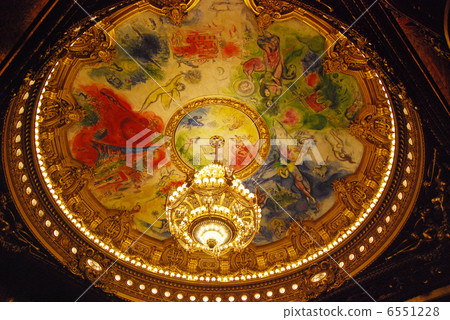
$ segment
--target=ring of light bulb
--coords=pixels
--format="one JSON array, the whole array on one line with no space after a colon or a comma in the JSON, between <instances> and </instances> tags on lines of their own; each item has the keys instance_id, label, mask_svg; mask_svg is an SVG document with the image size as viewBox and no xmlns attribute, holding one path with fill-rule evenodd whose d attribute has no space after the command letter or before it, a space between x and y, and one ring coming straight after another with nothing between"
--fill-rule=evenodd
<instances>
[{"instance_id":1,"label":"ring of light bulb","mask_svg":"<svg viewBox=\"0 0 450 320\"><path fill-rule=\"evenodd\" d=\"M384 174L384 181L367 209L357 216L355 222L345 229L326 247L318 248L316 253L311 254L305 258L301 258L294 262L287 263L285 267L274 269L282 272L295 269L305 264L310 263L326 253L327 254L341 242L353 233L364 222L378 202L384 191L390 176L393 165L396 148L396 135L394 117L391 102L383 83L377 74L378 82L382 89L387 102L391 119L391 145L387 169ZM79 219L75 218L73 213L67 209L63 199L60 199L54 190L47 173L47 169L44 164L40 148L39 135L39 122L43 95L49 82L59 64L59 60L52 69L40 94L35 115L35 130L34 140L36 156L38 160L39 168L49 191L60 209L73 225L83 233L88 238L94 242L99 248L104 250L115 256L120 260L133 265L138 264L125 251L125 253L116 248L105 246L101 239L97 236L92 234L82 223ZM152 273L159 274L164 274L171 277L180 278L191 281L199 281L199 276L187 273L178 273L170 272L147 262L143 258L140 267ZM258 273L253 273L241 278L242 281L258 278L265 278L273 275L273 269L272 272L266 271ZM211 281L225 282L234 281L233 276L222 276L218 277L212 277ZM19 115L24 113L23 106L19 111ZM403 112L407 115L406 108ZM223 183L220 179L217 183Z\"/></svg>"}]
</instances>

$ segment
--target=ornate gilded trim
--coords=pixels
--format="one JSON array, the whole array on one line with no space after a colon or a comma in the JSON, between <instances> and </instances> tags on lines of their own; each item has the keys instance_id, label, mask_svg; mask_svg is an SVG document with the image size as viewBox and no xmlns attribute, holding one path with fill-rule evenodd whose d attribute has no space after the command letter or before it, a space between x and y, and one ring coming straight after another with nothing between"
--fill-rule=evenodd
<instances>
[{"instance_id":1,"label":"ornate gilded trim","mask_svg":"<svg viewBox=\"0 0 450 320\"><path fill-rule=\"evenodd\" d=\"M257 158L253 159L250 163L243 168L235 171L236 178L243 179L249 176L258 170L261 165L266 159L270 150L270 134L267 125L258 112L246 104L233 98L225 97L201 97L193 100L187 103L180 109L176 111L166 125L165 135L173 141L178 126L184 117L192 111L208 105L218 105L231 107L242 112L250 118L254 124L258 132L261 143L258 149ZM186 174L192 171L193 168L182 160L179 155L174 143L170 143L171 151L171 162L182 172Z\"/></svg>"},{"instance_id":2,"label":"ornate gilded trim","mask_svg":"<svg viewBox=\"0 0 450 320\"><path fill-rule=\"evenodd\" d=\"M293 11L297 9L294 5L288 2L280 0L263 0L259 1L249 0L245 0L246 5L253 11L256 17L257 24L260 30L264 30L268 28L274 21L288 18Z\"/></svg>"}]
</instances>

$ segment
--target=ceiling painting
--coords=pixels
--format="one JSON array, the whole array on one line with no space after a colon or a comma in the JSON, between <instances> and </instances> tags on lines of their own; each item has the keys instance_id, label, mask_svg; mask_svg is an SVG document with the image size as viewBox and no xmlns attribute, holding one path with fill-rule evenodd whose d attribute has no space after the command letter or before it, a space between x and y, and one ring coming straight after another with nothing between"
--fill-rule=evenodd
<instances>
[{"instance_id":1,"label":"ceiling painting","mask_svg":"<svg viewBox=\"0 0 450 320\"><path fill-rule=\"evenodd\" d=\"M8 166L5 170L18 207L26 222L55 256L77 273L93 281L104 271L106 275L98 283L108 285L114 293L131 300L172 300L176 296L199 298L200 294L215 291L207 299L236 299L228 289L235 285L242 286L249 295L262 297L261 284L268 290L263 299L279 300L290 295L305 301L342 284L349 274L355 274L377 257L403 225L415 200L422 173L422 144L419 120L400 87L393 84L388 75L368 60L378 61L377 53L366 53L329 24L302 9L276 1L258 5L253 1L178 1L159 9L146 1L140 1L110 12L105 19L90 27L76 26L69 33L66 54L54 57L44 68L38 80L25 84L13 102L8 120L11 127L4 139ZM252 243L242 251L231 250L219 258L182 249L169 231L165 210L167 196L183 184L188 174L205 166L215 160L220 160L232 169L247 188L254 190L262 211L261 226ZM214 148L210 141L220 141L220 147Z\"/></svg>"},{"instance_id":2,"label":"ceiling painting","mask_svg":"<svg viewBox=\"0 0 450 320\"><path fill-rule=\"evenodd\" d=\"M198 97L219 96L231 97L243 102L259 114L253 119L240 110L225 106L208 105L190 112L179 124L171 141L183 161L198 170L212 161L214 150L208 143L200 149L198 163L193 166L193 147L213 135L221 135L225 140L223 159L225 165L232 164L234 169L242 169L253 156L249 150L261 138L253 122L258 118L264 120L273 141L296 140L295 145L288 146L286 155L280 152L280 146L273 145L265 163L247 183L253 188L259 186L271 193L274 199L269 199L262 193L263 218L260 234L254 239L255 244L265 244L284 238L291 222L291 217L297 220L317 220L335 204L332 182L355 172L361 160L364 149L362 143L348 132L349 124L365 104L355 77L338 72L326 73L320 58L326 48L326 39L320 32L295 19L276 23L260 32L251 11L242 2L236 3L228 10L218 10L217 5L205 2L193 9L181 29L168 20L150 12L139 13L111 30L115 37L114 54L109 62L85 64L77 74L72 85L72 95L87 115L68 130L68 140L73 158L94 169L95 174L88 188L103 206L111 209L128 210L136 209L134 220L138 229L158 239L170 238L166 220L157 218L164 212L167 192L183 183L185 171L181 171L170 162L158 168L159 162L166 158L167 151L162 146L153 152L153 174L126 164L127 151L126 142L144 130L149 130L148 134L163 134L170 119L176 110L183 110L186 103ZM304 162L301 158L311 153L311 147L317 148L320 160L309 156ZM136 158L145 157L150 141L140 154L135 154ZM274 201L280 203L291 215L285 214ZM300 155L303 148L309 153Z\"/></svg>"}]
</instances>

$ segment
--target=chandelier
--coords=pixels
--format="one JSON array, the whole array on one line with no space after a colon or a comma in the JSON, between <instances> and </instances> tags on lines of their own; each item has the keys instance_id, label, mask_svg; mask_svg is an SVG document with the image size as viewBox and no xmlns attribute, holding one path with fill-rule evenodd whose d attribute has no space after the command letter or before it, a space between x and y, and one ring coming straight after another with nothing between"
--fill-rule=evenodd
<instances>
[{"instance_id":1,"label":"chandelier","mask_svg":"<svg viewBox=\"0 0 450 320\"><path fill-rule=\"evenodd\" d=\"M242 251L251 241L260 228L261 210L258 204L258 196L250 192L234 174L231 169L222 165L218 160L218 148L223 146L224 141L222 137L215 136L210 139L210 143L216 150L216 160L199 171L193 171L187 177L185 183L169 196L166 203L166 212L171 233L185 249L191 252L202 251L211 255L220 256L232 250Z\"/></svg>"}]
</instances>

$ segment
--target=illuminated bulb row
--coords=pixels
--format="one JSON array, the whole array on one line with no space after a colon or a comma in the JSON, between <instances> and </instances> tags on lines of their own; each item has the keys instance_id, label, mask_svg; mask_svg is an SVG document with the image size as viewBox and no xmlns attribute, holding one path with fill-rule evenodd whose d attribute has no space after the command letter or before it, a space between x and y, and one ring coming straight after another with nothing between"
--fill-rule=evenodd
<instances>
[{"instance_id":1,"label":"illuminated bulb row","mask_svg":"<svg viewBox=\"0 0 450 320\"><path fill-rule=\"evenodd\" d=\"M223 166L216 164L209 164L200 170L199 172L195 173L194 178L197 179L203 180L203 178L208 178L215 177L224 178L225 176L225 170Z\"/></svg>"},{"instance_id":2,"label":"illuminated bulb row","mask_svg":"<svg viewBox=\"0 0 450 320\"><path fill-rule=\"evenodd\" d=\"M169 196L168 201L170 203L172 203L176 201L180 196L182 194L187 191L188 188L186 183L183 184L183 185L177 188L177 190L172 193L173 194Z\"/></svg>"},{"instance_id":3,"label":"illuminated bulb row","mask_svg":"<svg viewBox=\"0 0 450 320\"><path fill-rule=\"evenodd\" d=\"M223 213L227 215L230 214L230 209L227 208L227 207L215 205L209 210L210 213L223 214ZM196 216L202 213L202 214L207 212L208 210L205 206L201 206L201 207L196 208L193 210L191 210L191 214L192 216Z\"/></svg>"},{"instance_id":4,"label":"illuminated bulb row","mask_svg":"<svg viewBox=\"0 0 450 320\"><path fill-rule=\"evenodd\" d=\"M194 180L195 185L202 187L218 187L223 186L225 182L224 178L220 178L216 179L215 177L207 178L209 177L206 177L202 178L198 178Z\"/></svg>"},{"instance_id":5,"label":"illuminated bulb row","mask_svg":"<svg viewBox=\"0 0 450 320\"><path fill-rule=\"evenodd\" d=\"M44 86L39 99L36 111L35 134L35 140L36 152L40 169L49 190L56 202L64 213L74 225L90 239L100 247L116 256L120 259L147 270L154 273L164 274L173 277L191 280L197 280L204 281L204 278L196 276L165 271L156 267L137 261L113 248L103 243L100 239L93 235L76 219L70 214L68 210L54 190L45 168L42 158L39 137L39 122L43 96L46 90ZM385 188L391 172L395 153L395 126L393 113L390 101L388 99L389 109L392 120L392 135L389 164L383 181L381 187L366 211L352 226L345 231L345 233L334 241L325 248L303 260L301 259L282 268L268 271L262 273L238 277L217 277L207 278L207 281L221 281L225 282L237 280L247 280L257 278L262 278L288 270L294 269L317 258L332 249L354 232L368 216L381 197ZM219 185L224 183L224 179L211 177L211 175L225 177L225 172L222 166L211 164L195 176L195 183L202 184ZM252 200L255 196L247 189L242 184L237 178L233 182L233 188L241 194ZM186 183L175 191L172 195L172 201L176 200L187 188ZM229 214L229 208L219 207L215 206L217 210L228 211ZM46 87L55 69L54 67L46 82ZM380 233L384 230L379 226L376 232ZM72 253L76 254L77 249L72 247ZM385 87L382 87L386 97L388 98ZM57 237L59 233L56 229L53 234ZM22 115L24 111L22 107L18 113ZM17 128L21 128L21 123L17 122ZM370 237L369 243L373 243L373 237ZM25 94L23 98L25 100L29 97ZM261 208L257 212L261 217ZM18 148L17 155L22 154ZM35 206L38 202L33 198ZM364 251L363 245L359 251ZM203 206L200 210L207 210ZM20 139L20 135L15 140ZM385 222L389 222L387 218Z\"/></svg>"}]
</instances>

